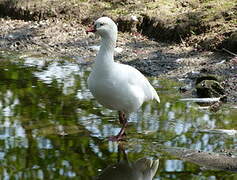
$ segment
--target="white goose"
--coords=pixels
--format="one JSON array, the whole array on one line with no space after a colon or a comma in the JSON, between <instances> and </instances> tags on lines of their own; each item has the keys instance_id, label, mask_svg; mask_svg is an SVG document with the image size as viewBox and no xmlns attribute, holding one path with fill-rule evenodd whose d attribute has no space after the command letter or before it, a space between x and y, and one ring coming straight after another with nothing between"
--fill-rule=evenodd
<instances>
[{"instance_id":1,"label":"white goose","mask_svg":"<svg viewBox=\"0 0 237 180\"><path fill-rule=\"evenodd\" d=\"M137 111L144 102L146 101L155 99L158 103L160 101L159 97L155 90L144 75L136 69L130 66L114 62L114 50L116 45L117 35L117 26L114 21L107 17L102 17L97 19L94 24L87 32L93 32L101 36L102 39L100 49L96 57L96 60L92 72L91 72L87 81L89 89L98 102L107 108L119 111L119 119L122 127L118 135L110 138L111 141L116 141L122 140L125 133L125 129L127 125L127 117L129 113Z\"/></svg>"}]
</instances>

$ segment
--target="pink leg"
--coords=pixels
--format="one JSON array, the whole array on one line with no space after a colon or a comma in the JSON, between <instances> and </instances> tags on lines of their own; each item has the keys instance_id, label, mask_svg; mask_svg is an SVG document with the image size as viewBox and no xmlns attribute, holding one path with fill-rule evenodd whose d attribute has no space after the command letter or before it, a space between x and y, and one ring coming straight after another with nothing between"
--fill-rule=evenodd
<instances>
[{"instance_id":1,"label":"pink leg","mask_svg":"<svg viewBox=\"0 0 237 180\"><path fill-rule=\"evenodd\" d=\"M122 127L119 133L118 134L118 135L110 137L109 140L114 141L119 141L123 140L125 135L126 135L125 132L125 130L128 124L127 120L125 116L125 113L121 111L119 111L119 121L121 125L122 123Z\"/></svg>"}]
</instances>

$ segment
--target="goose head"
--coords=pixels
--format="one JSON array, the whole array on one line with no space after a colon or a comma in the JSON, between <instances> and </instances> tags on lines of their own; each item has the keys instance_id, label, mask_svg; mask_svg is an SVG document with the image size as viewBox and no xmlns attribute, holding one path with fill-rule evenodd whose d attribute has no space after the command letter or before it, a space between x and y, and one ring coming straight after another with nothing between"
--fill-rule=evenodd
<instances>
[{"instance_id":1,"label":"goose head","mask_svg":"<svg viewBox=\"0 0 237 180\"><path fill-rule=\"evenodd\" d=\"M109 39L115 41L116 41L117 37L117 31L118 33L117 26L113 20L108 17L100 17L102 18L97 19L94 23L92 27L85 32L89 33L87 32L92 32L101 36L102 39Z\"/></svg>"}]
</instances>

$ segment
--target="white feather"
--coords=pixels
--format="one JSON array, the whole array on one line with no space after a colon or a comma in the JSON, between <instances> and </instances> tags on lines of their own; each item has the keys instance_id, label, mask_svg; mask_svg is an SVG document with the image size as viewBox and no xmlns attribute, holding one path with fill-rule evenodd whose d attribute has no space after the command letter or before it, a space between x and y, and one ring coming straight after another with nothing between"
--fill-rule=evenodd
<instances>
[{"instance_id":1,"label":"white feather","mask_svg":"<svg viewBox=\"0 0 237 180\"><path fill-rule=\"evenodd\" d=\"M93 95L98 101L102 105L110 109L127 112L128 113L133 112L138 110L142 104L146 101L155 99L158 103L160 101L159 97L155 90L144 75L136 69L130 66L114 62L114 52L117 36L117 27L115 23L110 19L106 17L101 17L94 23L97 28L97 33L102 37L102 41L100 49L96 57L96 61L92 71L88 79L88 86L90 90ZM103 24L103 26L97 25L98 24Z\"/></svg>"}]
</instances>

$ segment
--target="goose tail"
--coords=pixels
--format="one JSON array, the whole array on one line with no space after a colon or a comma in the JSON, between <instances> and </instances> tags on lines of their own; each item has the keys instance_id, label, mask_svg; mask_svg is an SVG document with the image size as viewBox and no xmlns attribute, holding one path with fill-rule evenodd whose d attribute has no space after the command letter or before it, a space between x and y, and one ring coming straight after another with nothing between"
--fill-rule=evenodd
<instances>
[{"instance_id":1,"label":"goose tail","mask_svg":"<svg viewBox=\"0 0 237 180\"><path fill-rule=\"evenodd\" d=\"M154 99L159 103L160 103L160 99L157 93L153 87L153 93L152 91L153 96L153 100Z\"/></svg>"}]
</instances>

